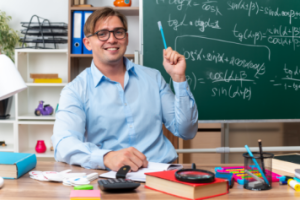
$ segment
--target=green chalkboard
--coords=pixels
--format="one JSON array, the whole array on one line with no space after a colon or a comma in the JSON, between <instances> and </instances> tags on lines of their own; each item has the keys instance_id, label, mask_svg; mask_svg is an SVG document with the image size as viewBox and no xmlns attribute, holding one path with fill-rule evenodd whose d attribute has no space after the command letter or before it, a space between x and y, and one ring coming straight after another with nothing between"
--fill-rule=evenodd
<instances>
[{"instance_id":1,"label":"green chalkboard","mask_svg":"<svg viewBox=\"0 0 300 200\"><path fill-rule=\"evenodd\" d=\"M275 119L300 119L300 9L300 0L261 0L257 1L243 0L221 0L217 1L203 0L143 0L143 65L154 68L159 69L166 81L172 85L170 77L165 71L162 65L162 49L164 48L162 38L156 22L161 21L167 44L186 57L187 64L186 76L192 92L196 100L199 114L199 120L252 120Z\"/></svg>"}]
</instances>

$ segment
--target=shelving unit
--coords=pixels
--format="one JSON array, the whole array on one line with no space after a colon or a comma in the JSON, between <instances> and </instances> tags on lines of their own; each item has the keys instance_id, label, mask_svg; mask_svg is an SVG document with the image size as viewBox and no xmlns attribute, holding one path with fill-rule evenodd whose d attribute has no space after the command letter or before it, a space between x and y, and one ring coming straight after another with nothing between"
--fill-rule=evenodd
<instances>
[{"instance_id":1,"label":"shelving unit","mask_svg":"<svg viewBox=\"0 0 300 200\"><path fill-rule=\"evenodd\" d=\"M10 119L4 120L0 120L0 141L5 141L7 145L6 147L0 146L0 151L17 152L36 153L37 157L43 157L54 158L54 152L50 151L51 143L51 137L53 133L53 128L55 121L55 113L49 116L35 116L34 111L37 107L40 100L44 100L44 104L50 104L55 109L59 101L60 94L63 87L67 85L69 79L68 74L68 53L67 49L15 49L15 64L27 86L27 89L15 95L12 104L11 115ZM63 79L63 83L33 83L33 79L30 78L30 73L58 73L59 77ZM39 154L35 152L35 147L37 140L44 140L47 148L47 152Z\"/></svg>"}]
</instances>

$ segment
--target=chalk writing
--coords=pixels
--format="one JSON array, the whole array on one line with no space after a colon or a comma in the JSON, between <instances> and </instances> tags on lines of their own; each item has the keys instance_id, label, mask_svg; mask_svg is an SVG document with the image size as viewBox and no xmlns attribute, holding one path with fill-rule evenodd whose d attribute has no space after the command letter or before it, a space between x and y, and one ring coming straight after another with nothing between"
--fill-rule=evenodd
<instances>
[{"instance_id":1,"label":"chalk writing","mask_svg":"<svg viewBox=\"0 0 300 200\"><path fill-rule=\"evenodd\" d=\"M230 44L234 44L242 46L250 47L255 48L263 48L267 50L268 56L268 60L272 59L271 58L271 51L269 47L265 45L259 45L243 44L230 41L223 40L214 38L210 38L202 36L194 35L182 35L180 36L176 36L175 41L175 50L177 50L178 49L177 44L179 39L186 38L199 38L210 41L216 41L222 43Z\"/></svg>"},{"instance_id":2,"label":"chalk writing","mask_svg":"<svg viewBox=\"0 0 300 200\"><path fill-rule=\"evenodd\" d=\"M262 41L267 40L268 43L276 45L285 46L290 46L292 45L295 51L296 47L300 47L300 28L292 26L293 27L281 26L272 28L268 28L267 27L265 31L255 31L247 29L240 31L237 28L237 24L235 24L233 31L232 31L235 38L237 38L241 43L245 40L253 40L253 44L257 44L258 41Z\"/></svg>"},{"instance_id":3,"label":"chalk writing","mask_svg":"<svg viewBox=\"0 0 300 200\"><path fill-rule=\"evenodd\" d=\"M182 50L183 54L184 55L186 60L197 61L205 61L217 63L224 63L233 66L242 67L242 68L255 70L255 75L253 77L258 78L266 73L265 63L255 63L251 60L249 60L238 58L234 56L229 57L224 54L226 53L219 53L214 51L212 52L203 53L203 48L199 49L201 50L194 50L190 51Z\"/></svg>"},{"instance_id":4,"label":"chalk writing","mask_svg":"<svg viewBox=\"0 0 300 200\"><path fill-rule=\"evenodd\" d=\"M199 3L192 0L156 0L156 4L158 5L163 4L169 4L171 6L176 6L176 8L178 11L187 10L189 8L199 6L201 5ZM187 9L182 9L185 7Z\"/></svg>"},{"instance_id":5,"label":"chalk writing","mask_svg":"<svg viewBox=\"0 0 300 200\"><path fill-rule=\"evenodd\" d=\"M190 23L185 23L186 15L181 19L180 20L176 19L172 19L171 16L170 14L167 22L169 26L173 28L173 30L177 31L178 29L178 27L185 26L190 26L199 27L198 29L202 32L203 32L207 29L205 28L220 29L222 28L219 25L219 21L217 20L213 22L212 23L210 18L206 19L208 20L203 20L199 18L195 20L188 22Z\"/></svg>"},{"instance_id":6,"label":"chalk writing","mask_svg":"<svg viewBox=\"0 0 300 200\"><path fill-rule=\"evenodd\" d=\"M251 87L246 88L248 87L243 88L238 86L237 87L233 87L231 84L229 87L216 87L212 88L212 97L219 97L223 96L231 98L237 98L239 97L245 100L251 101L252 92Z\"/></svg>"},{"instance_id":7,"label":"chalk writing","mask_svg":"<svg viewBox=\"0 0 300 200\"><path fill-rule=\"evenodd\" d=\"M213 12L211 13L215 13L215 15L221 15L222 17L222 14L219 9L218 6L212 5L213 4L217 4L217 1L213 1L207 0L208 1L201 3L203 4L202 7L203 10Z\"/></svg>"},{"instance_id":8,"label":"chalk writing","mask_svg":"<svg viewBox=\"0 0 300 200\"><path fill-rule=\"evenodd\" d=\"M289 24L292 24L292 20L299 19L300 13L299 11L296 11L292 9L287 11L279 9L278 7L274 9L270 8L272 7L267 7L261 6L256 2L251 1L248 3L247 4L244 0L240 0L237 4L237 2L229 1L227 3L229 7L228 10L234 11L235 10L243 10L247 11L249 17L250 17L252 12L253 12L257 15L261 13L272 17L287 17L289 20Z\"/></svg>"},{"instance_id":9,"label":"chalk writing","mask_svg":"<svg viewBox=\"0 0 300 200\"><path fill-rule=\"evenodd\" d=\"M245 71L241 71L237 73L235 73L232 69L232 71L228 73L228 70L226 70L225 73L221 72L210 72L209 75L209 79L213 80L212 81L212 83L222 82L226 82L229 83L233 81L234 82L240 82L241 86L243 86L243 82L254 82L254 80L248 79L247 80L247 75Z\"/></svg>"},{"instance_id":10,"label":"chalk writing","mask_svg":"<svg viewBox=\"0 0 300 200\"><path fill-rule=\"evenodd\" d=\"M286 63L283 68L284 76L280 79L284 81L283 83L275 83L272 85L276 87L280 86L284 86L282 87L286 90L291 89L295 89L293 90L298 91L300 88L300 70L298 66L294 66L296 67L294 69L288 68ZM275 82L275 80L270 80L270 82Z\"/></svg>"}]
</instances>

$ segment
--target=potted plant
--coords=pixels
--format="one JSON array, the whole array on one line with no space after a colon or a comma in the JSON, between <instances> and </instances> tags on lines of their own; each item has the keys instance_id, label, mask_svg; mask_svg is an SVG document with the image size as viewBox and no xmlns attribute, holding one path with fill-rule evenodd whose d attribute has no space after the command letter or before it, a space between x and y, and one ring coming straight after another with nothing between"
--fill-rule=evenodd
<instances>
[{"instance_id":1,"label":"potted plant","mask_svg":"<svg viewBox=\"0 0 300 200\"><path fill-rule=\"evenodd\" d=\"M0 10L0 54L4 54L8 56L13 62L14 60L14 50L17 45L20 45L20 39L17 31L14 30L9 27L8 22L12 19L11 16L7 16L5 12Z\"/></svg>"}]
</instances>

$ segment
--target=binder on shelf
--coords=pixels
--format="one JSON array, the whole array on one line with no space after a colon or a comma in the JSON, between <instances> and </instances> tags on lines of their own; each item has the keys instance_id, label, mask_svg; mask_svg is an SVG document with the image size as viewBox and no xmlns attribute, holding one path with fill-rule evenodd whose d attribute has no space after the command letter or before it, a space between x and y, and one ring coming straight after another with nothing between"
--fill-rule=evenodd
<instances>
[{"instance_id":1,"label":"binder on shelf","mask_svg":"<svg viewBox=\"0 0 300 200\"><path fill-rule=\"evenodd\" d=\"M71 53L74 54L82 54L82 44L83 46L82 39L83 39L82 30L83 24L82 19L83 11L74 11L73 14L73 19L72 26L73 24L72 30L72 34Z\"/></svg>"},{"instance_id":2,"label":"binder on shelf","mask_svg":"<svg viewBox=\"0 0 300 200\"><path fill-rule=\"evenodd\" d=\"M93 12L94 11L84 11L83 14L83 19L82 34L84 38L84 27L85 23L88 18ZM92 54L92 51L88 50L83 43L83 54Z\"/></svg>"}]
</instances>

